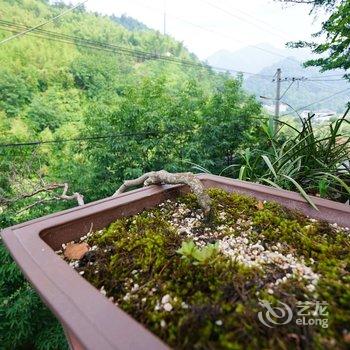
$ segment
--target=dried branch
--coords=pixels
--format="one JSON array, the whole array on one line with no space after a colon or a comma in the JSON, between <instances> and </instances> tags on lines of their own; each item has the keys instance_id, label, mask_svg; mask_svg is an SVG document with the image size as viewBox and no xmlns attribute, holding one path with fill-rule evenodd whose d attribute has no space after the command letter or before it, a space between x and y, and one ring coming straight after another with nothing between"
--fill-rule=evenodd
<instances>
[{"instance_id":1,"label":"dried branch","mask_svg":"<svg viewBox=\"0 0 350 350\"><path fill-rule=\"evenodd\" d=\"M67 195L68 188L68 184L66 183L64 183L64 189L62 195L58 198L65 200L77 200L79 206L85 205L84 204L84 196L76 192L71 195Z\"/></svg>"},{"instance_id":2,"label":"dried branch","mask_svg":"<svg viewBox=\"0 0 350 350\"><path fill-rule=\"evenodd\" d=\"M50 198L39 200L21 209L16 213L19 214L27 210L28 210L37 205L45 203L52 201L56 199L60 199L57 197L54 197Z\"/></svg>"},{"instance_id":3,"label":"dried branch","mask_svg":"<svg viewBox=\"0 0 350 350\"><path fill-rule=\"evenodd\" d=\"M185 173L170 173L164 170L153 172L148 172L137 178L132 180L126 180L120 187L113 195L112 197L114 197L121 193L125 192L126 189L143 184L143 186L148 186L154 184L184 184L188 185L196 196L199 204L207 215L210 211L210 197L204 192L204 188L201 182L194 174L189 172Z\"/></svg>"},{"instance_id":4,"label":"dried branch","mask_svg":"<svg viewBox=\"0 0 350 350\"><path fill-rule=\"evenodd\" d=\"M21 209L18 213L20 213L33 207L40 204L54 200L76 200L79 206L84 205L84 196L76 192L71 195L67 195L69 185L66 183L60 184L54 183L52 184L44 185L44 187L34 190L30 193L26 193L19 196L11 199L5 198L0 198L0 205L8 205L17 202L17 201L33 197L40 193L46 193L51 192L57 189L62 188L63 190L62 194L57 196L57 195L52 197L38 200L31 204Z\"/></svg>"},{"instance_id":5,"label":"dried branch","mask_svg":"<svg viewBox=\"0 0 350 350\"><path fill-rule=\"evenodd\" d=\"M20 168L14 165L10 168L9 177L9 184L13 194L12 198L7 198L0 189L0 206L4 207L8 207L20 201L25 200L33 199L34 202L25 207L20 209L19 213L29 209L37 205L56 200L76 200L79 206L84 205L84 196L78 193L73 193L72 195L68 195L68 183L48 183L45 181L44 174L42 171L41 160L35 150L28 160L23 163ZM39 169L33 169L33 164L39 164ZM56 191L62 188L62 194L59 195ZM28 179L28 174L31 174L30 179ZM46 194L42 196L39 196L41 194ZM33 198L37 196L36 200Z\"/></svg>"},{"instance_id":6,"label":"dried branch","mask_svg":"<svg viewBox=\"0 0 350 350\"><path fill-rule=\"evenodd\" d=\"M157 172L152 171L144 174L141 176L135 179L131 180L125 180L124 182L119 188L113 195L112 197L114 197L126 191L128 188L141 185L142 184L150 177L154 175Z\"/></svg>"},{"instance_id":7,"label":"dried branch","mask_svg":"<svg viewBox=\"0 0 350 350\"><path fill-rule=\"evenodd\" d=\"M41 188L36 189L29 193L25 193L13 198L3 198L5 197L0 198L0 204L8 204L16 202L20 200L21 200L32 197L40 193L46 192L50 192L58 188L63 188L65 184L58 184L54 183L52 184L46 185L43 183Z\"/></svg>"}]
</instances>

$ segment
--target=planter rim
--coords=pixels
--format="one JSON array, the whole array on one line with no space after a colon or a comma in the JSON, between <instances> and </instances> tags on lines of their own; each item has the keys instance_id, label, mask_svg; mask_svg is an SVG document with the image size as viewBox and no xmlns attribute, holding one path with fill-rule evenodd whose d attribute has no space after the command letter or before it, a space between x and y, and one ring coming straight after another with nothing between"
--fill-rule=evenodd
<instances>
[{"instance_id":1,"label":"planter rim","mask_svg":"<svg viewBox=\"0 0 350 350\"><path fill-rule=\"evenodd\" d=\"M143 349L170 349L163 342L126 313L117 307L59 257L54 251L42 238L41 233L46 230L90 215L122 204L135 202L141 198L147 197L161 192L165 190L171 190L170 185L163 189L157 186L150 186L125 193L117 197L104 199L81 206L35 219L3 230L1 235L6 246L26 277L68 332L74 335L82 349L101 349L105 350L126 349L134 350Z\"/></svg>"},{"instance_id":2,"label":"planter rim","mask_svg":"<svg viewBox=\"0 0 350 350\"><path fill-rule=\"evenodd\" d=\"M101 213L128 205L132 206L142 199L152 198L167 193L177 193L185 186L180 185L151 186L134 190L115 197L111 197L43 217L10 227L0 232L4 242L16 262L20 267L26 277L65 327L80 343L83 349L130 349L134 350L143 349L168 349L167 345L127 314L117 307L59 257L43 239L50 229L57 228L63 230L78 221L96 218ZM310 207L303 197L297 193L243 181L235 180L219 176L207 174L199 174L198 176L206 187L217 187L254 196L259 199L274 200L290 208L299 209L312 217L324 219L345 226L350 226L350 206L316 197L310 196L321 211L317 211Z\"/></svg>"},{"instance_id":3,"label":"planter rim","mask_svg":"<svg viewBox=\"0 0 350 350\"><path fill-rule=\"evenodd\" d=\"M291 200L307 204L307 201L297 192L273 187L257 183L242 180L234 179L222 176L206 173L199 173L195 175L201 180L212 180L219 183L225 183L230 186L234 185L242 189L257 191L269 195L273 195L287 197ZM153 188L161 188L165 190L169 188L174 188L182 186L180 185L161 185L163 186L151 185L153 186L143 187L120 194L115 197L108 197L91 202L81 206L75 207L50 214L34 219L18 224L2 230L0 230L0 237L5 229L16 229L55 217L86 208L102 203L108 202L128 195L132 193L145 192L146 189ZM334 209L350 213L350 205L311 195L308 195L316 205L326 208Z\"/></svg>"}]
</instances>

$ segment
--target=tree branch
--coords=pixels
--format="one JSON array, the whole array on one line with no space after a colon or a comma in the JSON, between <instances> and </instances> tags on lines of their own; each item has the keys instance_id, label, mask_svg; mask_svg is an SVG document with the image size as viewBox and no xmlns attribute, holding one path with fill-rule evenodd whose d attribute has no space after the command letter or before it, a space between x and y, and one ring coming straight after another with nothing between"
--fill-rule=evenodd
<instances>
[{"instance_id":1,"label":"tree branch","mask_svg":"<svg viewBox=\"0 0 350 350\"><path fill-rule=\"evenodd\" d=\"M32 191L33 192L22 194L14 198L8 199L10 198L0 198L0 204L7 204L15 202L19 200L20 200L32 197L40 193L46 192L50 192L58 188L63 188L64 186L64 184L60 184L52 183L54 184L45 185L43 182L43 187Z\"/></svg>"},{"instance_id":2,"label":"tree branch","mask_svg":"<svg viewBox=\"0 0 350 350\"><path fill-rule=\"evenodd\" d=\"M42 199L38 200L22 209L17 213L19 213L31 208L37 205L54 200L76 200L79 206L84 205L84 196L76 192L71 195L67 195L68 189L68 183L59 184L55 183L52 184L44 185L44 187L37 189L30 193L26 193L17 197L12 199L4 198L0 198L0 204L7 205L14 203L20 200L27 199L35 196L40 193L46 192L51 192L61 187L63 190L62 194L54 197Z\"/></svg>"},{"instance_id":3,"label":"tree branch","mask_svg":"<svg viewBox=\"0 0 350 350\"><path fill-rule=\"evenodd\" d=\"M76 192L71 195L67 195L68 188L68 184L66 183L64 183L64 189L62 195L58 198L65 200L77 200L79 206L85 205L84 204L84 196Z\"/></svg>"}]
</instances>

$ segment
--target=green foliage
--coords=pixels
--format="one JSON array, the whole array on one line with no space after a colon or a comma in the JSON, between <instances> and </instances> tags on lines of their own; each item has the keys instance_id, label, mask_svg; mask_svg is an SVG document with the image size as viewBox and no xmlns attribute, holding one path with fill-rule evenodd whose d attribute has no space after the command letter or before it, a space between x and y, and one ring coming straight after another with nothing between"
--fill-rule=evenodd
<instances>
[{"instance_id":1,"label":"green foliage","mask_svg":"<svg viewBox=\"0 0 350 350\"><path fill-rule=\"evenodd\" d=\"M349 33L350 15L350 0L342 0L338 1L334 0L321 0L313 2L315 7L326 7L330 12L329 18L322 23L322 29L313 36L323 38L323 42L319 43L302 41L290 43L290 47L310 47L315 54L319 54L321 55L326 53L325 57L309 60L305 64L305 66L319 66L324 71L341 68L346 72L350 68L349 53L350 37ZM344 76L348 79L350 79L350 75L346 74Z\"/></svg>"},{"instance_id":2,"label":"green foliage","mask_svg":"<svg viewBox=\"0 0 350 350\"><path fill-rule=\"evenodd\" d=\"M22 107L26 104L30 102L31 98L34 88L26 78L23 75L1 69L0 74L0 109L4 110L8 116L14 116L18 115Z\"/></svg>"},{"instance_id":3,"label":"green foliage","mask_svg":"<svg viewBox=\"0 0 350 350\"><path fill-rule=\"evenodd\" d=\"M49 41L30 36L24 36L7 44L6 50L0 52L0 62L6 71L2 80L4 96L0 110L4 117L0 121L0 141L5 142L41 140L46 141L71 138L85 138L123 133L127 136L88 141L47 145L36 148L0 149L1 182L8 197L15 196L19 191L9 181L13 169L11 158L16 157L16 171L21 173L21 180L29 190L28 181L35 185L36 173L42 173L47 181L68 182L73 190L83 193L87 201L110 195L124 179L137 176L146 171L164 169L171 171L188 170L188 161L197 162L203 158L214 168L224 164L227 153L232 153L241 143L248 142L255 118L260 112L260 106L242 90L241 81L235 80L224 74L218 74L208 69L183 66L169 62L142 59L121 54L94 50L59 42ZM72 34L89 39L112 43L128 48L172 55L176 57L199 62L179 42L152 30L145 30L124 16L119 20L75 10L50 25L45 29L65 34ZM2 2L3 13L12 13L12 20L19 22L26 17L26 25L35 25L41 16L48 17L61 11L64 5L48 6L46 2L35 0L28 0L20 6L15 2ZM0 29L0 37L8 33ZM16 207L27 203L17 202ZM30 157L35 157L35 161L30 162Z\"/></svg>"},{"instance_id":4,"label":"green foliage","mask_svg":"<svg viewBox=\"0 0 350 350\"><path fill-rule=\"evenodd\" d=\"M1 349L32 349L59 350L68 349L62 329L50 312L42 303L39 297L30 285L25 281L19 269L13 261L3 244L0 241L0 339Z\"/></svg>"},{"instance_id":5,"label":"green foliage","mask_svg":"<svg viewBox=\"0 0 350 350\"><path fill-rule=\"evenodd\" d=\"M200 143L203 150L202 159L209 160L203 162L204 166L209 166L209 169L217 168L225 164L225 157L231 156L239 146L243 147L253 139L251 135L253 127L257 124L254 117L260 113L260 106L254 99L242 91L241 86L241 81L237 80L227 80L224 85L208 102L204 111L203 116L204 121L200 136Z\"/></svg>"},{"instance_id":6,"label":"green foliage","mask_svg":"<svg viewBox=\"0 0 350 350\"><path fill-rule=\"evenodd\" d=\"M80 102L81 104L79 93L73 89L68 89L65 91L61 91L55 88L50 87L45 92L37 94L33 99L28 107L26 118L28 120L28 124L32 127L34 131L38 133L47 128L51 131L54 131L60 127L73 119L79 120L80 108Z\"/></svg>"},{"instance_id":7,"label":"green foliage","mask_svg":"<svg viewBox=\"0 0 350 350\"><path fill-rule=\"evenodd\" d=\"M5 49L0 51L0 143L25 142L36 140L48 141L125 133L126 137L104 138L94 141L68 142L16 148L0 148L0 225L5 227L74 206L74 202L49 201L56 193L40 193L33 197L22 198L23 194L29 194L46 183L69 182L70 191L84 194L86 202L111 195L123 180L141 175L144 171L164 169L171 171L180 171L188 168L188 161L198 161L201 157L216 158L219 164L226 155L226 149L215 150L222 140L219 131L212 140L203 141L203 137L213 125L214 118L222 132L227 126L238 131L230 136L227 145L231 150L238 146L237 138L245 141L252 124L249 118L254 114L259 114L259 105L244 93L239 82L205 68L189 67L162 61L142 59L121 54L94 50L28 35L7 43ZM66 347L62 329L25 280L3 246L0 246L2 260L0 267L0 347L7 349L33 348L38 349L62 349ZM77 36L139 50L168 55L197 62L197 58L188 52L181 43L161 34L126 16L110 18L76 9L58 20L45 26L45 30ZM52 7L46 0L5 0L0 6L3 19L30 26L60 13L67 7L62 2ZM155 244L161 249L167 241L164 237L155 239L152 232L146 231L142 243L145 248L137 260L142 264L153 259ZM0 40L8 35L7 26L0 24ZM160 255L158 265L163 264L168 257ZM42 203L22 211L36 201Z\"/></svg>"},{"instance_id":8,"label":"green foliage","mask_svg":"<svg viewBox=\"0 0 350 350\"><path fill-rule=\"evenodd\" d=\"M124 14L122 14L121 17L117 17L113 15L111 16L111 20L116 22L116 23L120 24L126 28L127 29L132 31L147 30L149 29L146 25L141 22L140 22L137 20Z\"/></svg>"},{"instance_id":9,"label":"green foliage","mask_svg":"<svg viewBox=\"0 0 350 350\"><path fill-rule=\"evenodd\" d=\"M287 123L282 124L291 130L293 137L289 137L285 141L285 136L280 132L276 134L267 126L263 126L267 140L270 146L265 149L257 149L252 151L248 148L242 152L235 168L235 175L241 179L262 182L279 188L296 189L313 205L306 193L323 196L345 202L349 197L350 171L345 165L348 158L350 138L342 132L342 125L349 123L345 113L343 117L331 123L320 131L314 128L312 115L305 119L301 120L301 129L297 129Z\"/></svg>"},{"instance_id":10,"label":"green foliage","mask_svg":"<svg viewBox=\"0 0 350 350\"><path fill-rule=\"evenodd\" d=\"M276 0L282 2L295 4L295 3L312 5L312 9L311 12L312 12L318 9L323 8L328 11L329 11L335 8L339 3L343 3L347 1L348 0Z\"/></svg>"}]
</instances>

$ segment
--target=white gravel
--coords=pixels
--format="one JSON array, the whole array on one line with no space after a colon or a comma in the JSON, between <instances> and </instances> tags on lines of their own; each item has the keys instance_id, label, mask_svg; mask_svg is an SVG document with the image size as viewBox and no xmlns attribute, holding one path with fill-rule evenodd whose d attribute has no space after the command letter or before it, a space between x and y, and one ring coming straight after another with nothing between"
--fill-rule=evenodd
<instances>
[{"instance_id":1,"label":"white gravel","mask_svg":"<svg viewBox=\"0 0 350 350\"><path fill-rule=\"evenodd\" d=\"M280 243L269 246L262 244L261 239L256 242L251 242L251 235L253 232L253 223L249 220L238 219L235 224L229 226L224 223L227 218L227 214L223 211L219 213L219 218L223 223L214 230L207 228L201 231L199 228L202 224L203 216L201 213L192 213L185 204L181 203L176 205L171 220L172 226L177 230L180 235L185 235L188 239L192 239L198 247L204 247L208 242L214 240L217 244L221 253L235 261L248 267L265 269L268 267L269 271L285 271L284 275L273 283L268 284L268 292L272 294L274 287L291 279L305 280L307 283L306 289L310 292L314 292L320 276L309 266L307 266L305 260L301 257L297 257L291 253L287 254L282 253L285 247ZM311 258L310 265L314 264Z\"/></svg>"}]
</instances>

